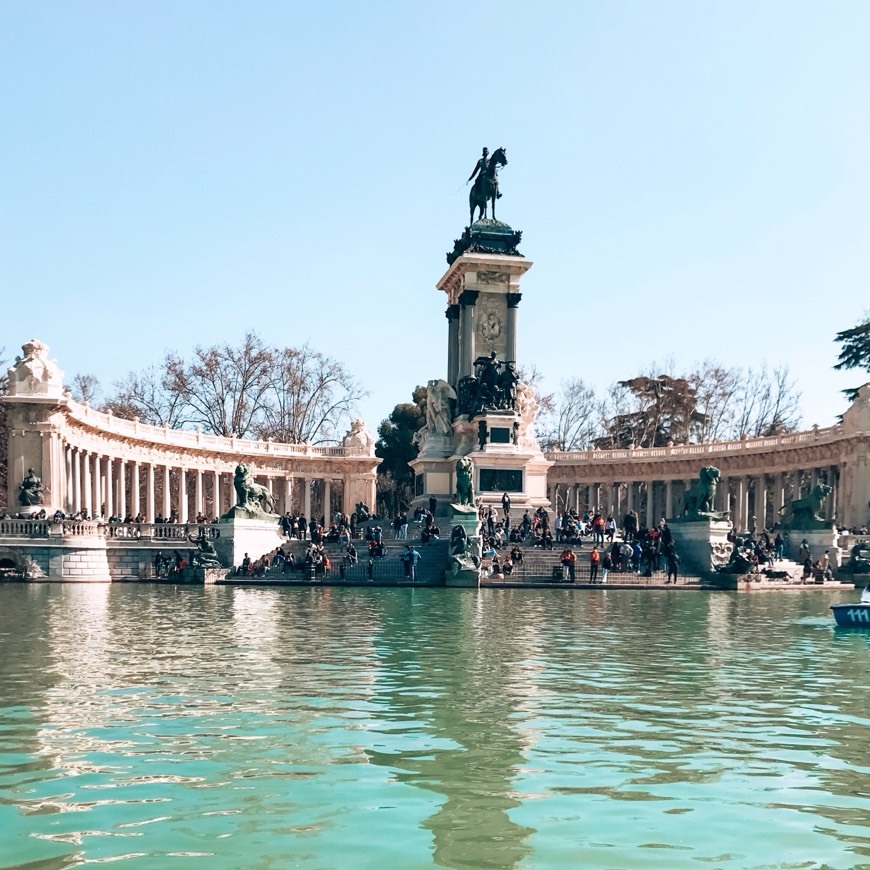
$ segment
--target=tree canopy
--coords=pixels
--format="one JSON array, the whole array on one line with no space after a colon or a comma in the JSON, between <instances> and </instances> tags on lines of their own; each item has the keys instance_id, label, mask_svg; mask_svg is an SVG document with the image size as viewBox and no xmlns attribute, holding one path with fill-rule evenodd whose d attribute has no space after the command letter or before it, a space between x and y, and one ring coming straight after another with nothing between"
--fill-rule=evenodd
<instances>
[{"instance_id":1,"label":"tree canopy","mask_svg":"<svg viewBox=\"0 0 870 870\"><path fill-rule=\"evenodd\" d=\"M419 449L413 437L424 424L426 419L426 386L417 386L412 395L412 402L397 404L386 419L379 425L375 453L382 460L377 469L379 498L390 512L394 512L400 507L407 507L413 497L414 472L408 463L417 457Z\"/></svg>"},{"instance_id":2,"label":"tree canopy","mask_svg":"<svg viewBox=\"0 0 870 870\"><path fill-rule=\"evenodd\" d=\"M837 370L846 370L859 369L870 373L870 310L864 314L864 320L855 326L837 333L835 339L841 346L837 364L833 367ZM850 399L854 399L858 388L851 388L844 391Z\"/></svg>"}]
</instances>

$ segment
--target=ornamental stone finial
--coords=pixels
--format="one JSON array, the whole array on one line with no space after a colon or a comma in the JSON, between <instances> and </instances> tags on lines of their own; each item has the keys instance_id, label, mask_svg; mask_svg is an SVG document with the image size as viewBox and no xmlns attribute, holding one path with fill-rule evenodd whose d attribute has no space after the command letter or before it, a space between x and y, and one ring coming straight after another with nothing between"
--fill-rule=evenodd
<instances>
[{"instance_id":1,"label":"ornamental stone finial","mask_svg":"<svg viewBox=\"0 0 870 870\"><path fill-rule=\"evenodd\" d=\"M48 346L37 339L32 339L21 346L25 356L16 360L15 364L8 370L9 380L7 396L25 399L29 397L60 399L64 398L63 374L55 361L48 358Z\"/></svg>"}]
</instances>

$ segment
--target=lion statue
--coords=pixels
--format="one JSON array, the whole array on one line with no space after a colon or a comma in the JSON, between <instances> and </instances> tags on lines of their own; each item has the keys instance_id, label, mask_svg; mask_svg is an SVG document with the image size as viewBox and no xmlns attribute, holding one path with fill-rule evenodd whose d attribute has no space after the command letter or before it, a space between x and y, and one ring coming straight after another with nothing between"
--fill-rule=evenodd
<instances>
[{"instance_id":1,"label":"lion statue","mask_svg":"<svg viewBox=\"0 0 870 870\"><path fill-rule=\"evenodd\" d=\"M234 479L234 486L237 498L237 506L253 513L274 513L274 498L267 488L255 482L250 468L244 464L240 464L235 468Z\"/></svg>"},{"instance_id":2,"label":"lion statue","mask_svg":"<svg viewBox=\"0 0 870 870\"><path fill-rule=\"evenodd\" d=\"M790 529L796 531L804 531L820 529L829 529L833 527L833 519L825 519L819 515L823 502L832 491L831 485L823 484L816 484L809 496L791 501L790 507L783 509L787 512L783 519Z\"/></svg>"},{"instance_id":3,"label":"lion statue","mask_svg":"<svg viewBox=\"0 0 870 870\"><path fill-rule=\"evenodd\" d=\"M720 473L718 469L712 466L705 466L700 469L698 479L693 482L691 487L685 492L683 508L684 515L693 515L710 514L714 512L715 499Z\"/></svg>"},{"instance_id":4,"label":"lion statue","mask_svg":"<svg viewBox=\"0 0 870 870\"><path fill-rule=\"evenodd\" d=\"M456 504L463 505L474 506L475 502L474 483L473 485L474 466L473 461L467 456L457 460L456 471Z\"/></svg>"}]
</instances>

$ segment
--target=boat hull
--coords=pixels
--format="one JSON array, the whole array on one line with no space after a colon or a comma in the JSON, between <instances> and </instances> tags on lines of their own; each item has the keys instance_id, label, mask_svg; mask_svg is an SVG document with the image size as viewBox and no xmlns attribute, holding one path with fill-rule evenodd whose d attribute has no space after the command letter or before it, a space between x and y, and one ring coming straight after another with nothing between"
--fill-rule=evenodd
<instances>
[{"instance_id":1,"label":"boat hull","mask_svg":"<svg viewBox=\"0 0 870 870\"><path fill-rule=\"evenodd\" d=\"M852 603L831 606L837 625L841 627L849 627L870 628L870 603Z\"/></svg>"}]
</instances>

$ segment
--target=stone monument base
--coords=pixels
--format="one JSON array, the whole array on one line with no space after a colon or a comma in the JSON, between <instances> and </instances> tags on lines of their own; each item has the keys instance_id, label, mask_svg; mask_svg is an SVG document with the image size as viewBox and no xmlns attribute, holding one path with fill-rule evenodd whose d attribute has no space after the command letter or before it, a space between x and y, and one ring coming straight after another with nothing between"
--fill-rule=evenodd
<instances>
[{"instance_id":1,"label":"stone monument base","mask_svg":"<svg viewBox=\"0 0 870 870\"><path fill-rule=\"evenodd\" d=\"M456 525L462 526L469 541L473 542L479 555L480 547L480 539L478 535L479 522L477 508L473 506L450 504L450 534ZM446 586L456 588L478 588L480 581L480 568L461 568L457 571L453 571L453 566L449 563L444 573Z\"/></svg>"},{"instance_id":2,"label":"stone monument base","mask_svg":"<svg viewBox=\"0 0 870 870\"><path fill-rule=\"evenodd\" d=\"M814 563L828 550L831 566L835 569L840 568L842 561L838 541L839 535L835 528L803 531L799 530L791 530L789 537L789 556L797 561L801 542L805 539L809 546L812 559Z\"/></svg>"},{"instance_id":3,"label":"stone monument base","mask_svg":"<svg viewBox=\"0 0 870 870\"><path fill-rule=\"evenodd\" d=\"M679 519L667 520L682 564L682 570L690 569L699 573L701 577L715 573L717 566L728 564L733 547L728 538L730 527L728 520L708 518L692 519Z\"/></svg>"},{"instance_id":4,"label":"stone monument base","mask_svg":"<svg viewBox=\"0 0 870 870\"><path fill-rule=\"evenodd\" d=\"M215 527L220 534L213 542L221 563L229 569L239 566L246 553L252 561L268 553L272 553L285 542L278 517L272 516L260 519L247 519L235 516L231 518L228 513Z\"/></svg>"}]
</instances>

